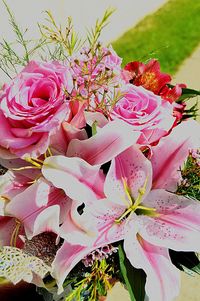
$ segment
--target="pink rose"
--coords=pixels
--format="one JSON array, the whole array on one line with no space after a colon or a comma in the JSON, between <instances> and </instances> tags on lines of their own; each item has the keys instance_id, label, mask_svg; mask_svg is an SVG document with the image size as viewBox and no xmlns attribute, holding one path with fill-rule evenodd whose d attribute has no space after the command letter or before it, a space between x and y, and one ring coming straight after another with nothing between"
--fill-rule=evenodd
<instances>
[{"instance_id":1,"label":"pink rose","mask_svg":"<svg viewBox=\"0 0 200 301\"><path fill-rule=\"evenodd\" d=\"M142 87L137 87L133 85L128 85L126 89L123 94L123 96L116 104L111 115L113 119L119 118L132 125L135 131L142 131L138 141L139 144L147 145L156 142L158 142L161 137L167 134L172 127L174 123L175 119L173 116L173 105L168 102L164 100L160 97Z\"/></svg>"},{"instance_id":2,"label":"pink rose","mask_svg":"<svg viewBox=\"0 0 200 301\"><path fill-rule=\"evenodd\" d=\"M5 85L2 93L0 97L0 122L1 126L0 135L0 153L1 157L6 157L5 153L19 157L24 157L26 156L37 157L46 152L49 145L51 135L55 133L60 126L63 120L65 120L69 114L69 102L66 98L65 89L70 93L72 89L72 79L68 69L64 66L57 62L53 62L41 63L32 61L11 81L10 85Z\"/></svg>"}]
</instances>

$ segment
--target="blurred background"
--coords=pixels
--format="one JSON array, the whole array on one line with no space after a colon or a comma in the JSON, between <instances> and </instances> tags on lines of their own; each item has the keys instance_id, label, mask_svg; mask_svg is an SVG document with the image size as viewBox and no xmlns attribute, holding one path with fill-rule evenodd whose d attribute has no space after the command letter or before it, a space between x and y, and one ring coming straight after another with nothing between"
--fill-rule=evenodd
<instances>
[{"instance_id":1,"label":"blurred background","mask_svg":"<svg viewBox=\"0 0 200 301\"><path fill-rule=\"evenodd\" d=\"M173 77L173 82L182 83L186 83L188 87L200 90L200 0L83 0L13 0L7 0L6 2L14 14L19 25L24 29L28 28L26 35L27 39L35 39L39 37L39 31L36 23L43 23L45 17L44 10L50 10L60 24L64 25L68 16L72 16L75 28L83 37L86 33L86 29L90 28L94 25L97 18L101 18L106 9L111 7L116 9L115 13L111 16L109 26L102 32L101 41L106 44L112 43L114 48L123 59L123 64L129 61L138 60L144 61L150 58L159 58L163 72L169 72ZM200 278L182 274L182 288L180 296L176 301L199 301L200 289L199 282ZM4 39L11 43L15 38L13 31L8 20L8 15L2 0L0 0L0 42ZM108 301L115 300L129 300L128 295L118 284L108 297ZM0 83L9 80L1 70L0 75Z\"/></svg>"},{"instance_id":2,"label":"blurred background","mask_svg":"<svg viewBox=\"0 0 200 301\"><path fill-rule=\"evenodd\" d=\"M6 2L15 14L17 19L24 28L28 27L32 38L37 36L37 22L40 22L44 20L44 16L43 12L46 10L50 10L54 14L56 19L62 24L64 24L68 15L72 16L77 31L83 34L86 28L89 28L94 25L97 18L101 17L106 9L110 7L116 8L116 13L111 17L109 28L103 33L102 37L103 43L111 41L117 38L129 28L130 28L147 14L152 12L167 1L165 0L122 0L83 0L85 1L77 0L33 0L35 1L27 0L6 0ZM7 15L2 1L0 1L1 20L0 21L0 35L11 38L13 33L9 31Z\"/></svg>"},{"instance_id":3,"label":"blurred background","mask_svg":"<svg viewBox=\"0 0 200 301\"><path fill-rule=\"evenodd\" d=\"M101 34L101 41L105 44L112 42L113 46L117 52L123 59L124 64L133 60L140 60L144 61L152 57L159 58L163 71L174 75L175 80L181 82L187 82L188 86L199 89L200 68L200 51L198 47L200 40L200 0L100 0L72 0L14 0L6 0L7 4L14 13L16 19L19 25L24 29L28 28L26 35L26 39L34 39L38 38L40 34L37 23L44 23L45 11L50 10L58 22L64 27L68 16L72 16L75 29L81 36L85 37L87 28L88 30L94 25L97 18L101 18L107 8L112 8L116 9L115 13L110 17L110 23ZM9 42L13 41L15 38L12 28L9 23L8 16L2 0L0 0L0 42L3 38ZM186 72L181 70L181 74L177 73L184 64L186 64ZM0 83L4 80L3 74L0 74ZM188 66L187 59L193 54Z\"/></svg>"}]
</instances>

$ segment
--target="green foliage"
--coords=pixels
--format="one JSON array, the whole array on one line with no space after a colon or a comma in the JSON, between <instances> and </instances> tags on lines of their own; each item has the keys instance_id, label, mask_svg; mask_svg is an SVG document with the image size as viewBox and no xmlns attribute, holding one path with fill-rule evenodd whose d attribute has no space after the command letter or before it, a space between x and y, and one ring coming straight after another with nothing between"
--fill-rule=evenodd
<instances>
[{"instance_id":1,"label":"green foliage","mask_svg":"<svg viewBox=\"0 0 200 301\"><path fill-rule=\"evenodd\" d=\"M10 19L10 22L14 32L15 32L17 38L17 42L23 47L25 52L24 56L24 60L27 64L29 61L29 55L27 47L27 42L24 37L24 34L17 23L14 17L14 16L11 11L7 4L4 0L2 0L5 6Z\"/></svg>"},{"instance_id":2,"label":"green foliage","mask_svg":"<svg viewBox=\"0 0 200 301\"><path fill-rule=\"evenodd\" d=\"M51 58L58 59L66 59L67 55L71 55L79 50L81 46L86 43L86 41L82 41L74 30L71 16L67 18L67 24L62 28L56 21L50 11L46 11L47 17L45 20L47 21L48 25L42 24L38 24L42 37L50 44L54 43L56 45L52 53L49 47L48 50ZM108 21L114 10L108 9L110 10L106 10L101 20L98 19L96 22L95 27L90 30L88 30L88 34L87 39L89 43L90 51L95 52L98 46L98 40L104 27L108 24Z\"/></svg>"},{"instance_id":3,"label":"green foliage","mask_svg":"<svg viewBox=\"0 0 200 301\"><path fill-rule=\"evenodd\" d=\"M95 52L95 51L98 46L98 41L100 36L103 29L108 25L110 16L113 14L114 10L115 9L110 9L106 10L101 20L97 19L95 26L95 27L88 31L88 37L87 37L91 50L91 51Z\"/></svg>"},{"instance_id":4,"label":"green foliage","mask_svg":"<svg viewBox=\"0 0 200 301\"><path fill-rule=\"evenodd\" d=\"M189 154L189 155L186 161L182 170L181 169L182 180L177 189L177 194L183 195L187 195L187 196L195 199L200 201L200 166L199 161L196 157L195 159L192 154Z\"/></svg>"},{"instance_id":5,"label":"green foliage","mask_svg":"<svg viewBox=\"0 0 200 301\"><path fill-rule=\"evenodd\" d=\"M66 24L63 29L62 26L58 24L57 23L52 14L50 11L46 11L47 17L44 19L47 21L48 25L42 24L38 24L42 36L49 44L53 43L57 45L56 46L53 52L50 52L50 48L49 50L49 54L55 58L64 59L66 59L66 55L72 55L74 51L78 50L82 44L81 38L80 40L78 36L78 35L74 30L71 16L67 18L67 24Z\"/></svg>"},{"instance_id":6,"label":"green foliage","mask_svg":"<svg viewBox=\"0 0 200 301\"><path fill-rule=\"evenodd\" d=\"M174 75L179 66L185 58L187 58L199 44L200 10L200 1L182 0L170 0L156 12L146 17L133 28L127 31L126 33L113 43L113 47L124 60L124 64L131 61L138 60L144 61L153 57L159 59L163 71Z\"/></svg>"},{"instance_id":7,"label":"green foliage","mask_svg":"<svg viewBox=\"0 0 200 301\"><path fill-rule=\"evenodd\" d=\"M196 97L200 95L200 91L199 91L192 89L186 88L182 88L182 94L177 101L178 102L182 102L191 98L192 98Z\"/></svg>"},{"instance_id":8,"label":"green foliage","mask_svg":"<svg viewBox=\"0 0 200 301\"><path fill-rule=\"evenodd\" d=\"M2 0L4 4L9 17L10 24L15 34L15 41L9 42L4 39L0 44L0 69L10 78L11 78L18 73L18 68L27 64L33 56L38 50L44 46L45 40L41 38L35 41L33 40L27 40L26 37L27 29L23 31L18 24L12 12L8 6L5 0Z\"/></svg>"},{"instance_id":9,"label":"green foliage","mask_svg":"<svg viewBox=\"0 0 200 301\"><path fill-rule=\"evenodd\" d=\"M86 299L90 301L98 300L100 296L105 296L107 295L107 291L111 289L113 284L114 272L112 265L108 264L105 259L100 260L102 261L95 261L95 262L91 268L91 270L85 273L83 277L80 277L83 279L78 278L74 279L71 283L71 285L73 289L70 294L66 297L65 301L74 301L72 300L81 301Z\"/></svg>"},{"instance_id":10,"label":"green foliage","mask_svg":"<svg viewBox=\"0 0 200 301\"><path fill-rule=\"evenodd\" d=\"M126 287L128 290L130 296L130 300L133 301L144 301L145 295L145 288L146 276L143 270L134 268L126 257L122 244L119 247L119 251L120 270L125 283Z\"/></svg>"},{"instance_id":11,"label":"green foliage","mask_svg":"<svg viewBox=\"0 0 200 301\"><path fill-rule=\"evenodd\" d=\"M182 93L178 100L176 100L176 102L182 104L186 104L187 107L185 108L183 113L182 120L186 119L191 118L196 120L199 115L198 100L199 94L200 96L200 91L199 91L192 89L186 88L182 88ZM169 85L170 87L174 87L173 85ZM192 99L196 98L196 102ZM193 101L191 103L191 98Z\"/></svg>"}]
</instances>

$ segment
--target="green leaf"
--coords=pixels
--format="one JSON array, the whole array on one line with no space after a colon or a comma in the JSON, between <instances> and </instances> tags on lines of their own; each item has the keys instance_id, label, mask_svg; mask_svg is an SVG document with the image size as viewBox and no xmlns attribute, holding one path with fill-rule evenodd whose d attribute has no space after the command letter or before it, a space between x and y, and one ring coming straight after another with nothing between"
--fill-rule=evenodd
<instances>
[{"instance_id":1,"label":"green leaf","mask_svg":"<svg viewBox=\"0 0 200 301\"><path fill-rule=\"evenodd\" d=\"M183 252L179 251L169 250L169 253L173 264L179 269L183 271L183 270L187 272L190 271L200 274L200 262L198 256L194 253L196 252Z\"/></svg>"},{"instance_id":2,"label":"green leaf","mask_svg":"<svg viewBox=\"0 0 200 301\"><path fill-rule=\"evenodd\" d=\"M200 262L199 264L192 268L191 269L192 271L200 275Z\"/></svg>"},{"instance_id":3,"label":"green leaf","mask_svg":"<svg viewBox=\"0 0 200 301\"><path fill-rule=\"evenodd\" d=\"M145 295L145 289L146 275L142 269L137 269L132 266L130 262L127 258L124 251L122 244L121 244L118 251L120 264L120 269L127 288L130 296L130 300L133 301L144 301Z\"/></svg>"},{"instance_id":4,"label":"green leaf","mask_svg":"<svg viewBox=\"0 0 200 301\"><path fill-rule=\"evenodd\" d=\"M186 99L193 98L199 95L200 95L200 91L199 91L192 89L186 88L182 88L182 94L177 101L177 102L181 102Z\"/></svg>"}]
</instances>

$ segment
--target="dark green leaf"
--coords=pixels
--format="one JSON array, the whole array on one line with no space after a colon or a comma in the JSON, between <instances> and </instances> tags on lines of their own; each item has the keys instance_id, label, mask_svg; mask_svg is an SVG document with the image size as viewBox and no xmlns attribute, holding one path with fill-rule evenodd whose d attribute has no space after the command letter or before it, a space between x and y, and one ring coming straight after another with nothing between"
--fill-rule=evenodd
<instances>
[{"instance_id":1,"label":"dark green leaf","mask_svg":"<svg viewBox=\"0 0 200 301\"><path fill-rule=\"evenodd\" d=\"M194 252L178 252L173 250L169 250L169 252L172 262L175 266L181 270L184 270L184 267L190 270L199 274L200 274L200 262L197 256Z\"/></svg>"},{"instance_id":2,"label":"dark green leaf","mask_svg":"<svg viewBox=\"0 0 200 301\"><path fill-rule=\"evenodd\" d=\"M182 94L177 101L178 102L182 102L182 101L187 99L196 97L196 96L200 95L200 91L199 91L192 89L186 88L182 88Z\"/></svg>"},{"instance_id":3,"label":"dark green leaf","mask_svg":"<svg viewBox=\"0 0 200 301\"><path fill-rule=\"evenodd\" d=\"M143 270L134 268L131 264L129 260L127 258L124 251L122 244L120 245L119 246L119 253L120 269L127 288L130 295L131 301L144 301L145 295L145 289L146 275Z\"/></svg>"}]
</instances>

